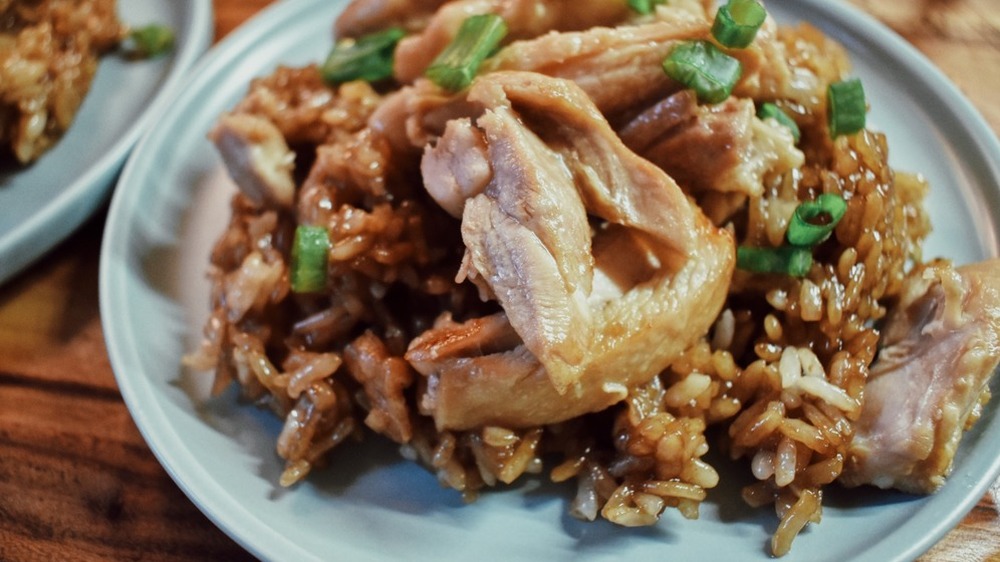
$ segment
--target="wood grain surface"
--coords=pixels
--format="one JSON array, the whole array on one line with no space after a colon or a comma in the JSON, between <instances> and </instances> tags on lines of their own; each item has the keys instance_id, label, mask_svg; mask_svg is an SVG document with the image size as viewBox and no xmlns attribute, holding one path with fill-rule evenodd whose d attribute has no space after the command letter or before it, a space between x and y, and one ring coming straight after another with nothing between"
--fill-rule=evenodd
<instances>
[{"instance_id":1,"label":"wood grain surface","mask_svg":"<svg viewBox=\"0 0 1000 562\"><path fill-rule=\"evenodd\" d=\"M100 239L104 223L103 211L64 243L0 289L0 561L69 560L241 560L253 558L204 517L171 480L148 449L122 401L105 351L98 309L97 273ZM851 0L893 28L931 58L970 98L996 131L1000 131L1000 6L996 0L917 0L911 1ZM994 486L963 522L925 555L922 561L1000 560L1000 523ZM264 0L214 0L217 41L271 2Z\"/></svg>"}]
</instances>

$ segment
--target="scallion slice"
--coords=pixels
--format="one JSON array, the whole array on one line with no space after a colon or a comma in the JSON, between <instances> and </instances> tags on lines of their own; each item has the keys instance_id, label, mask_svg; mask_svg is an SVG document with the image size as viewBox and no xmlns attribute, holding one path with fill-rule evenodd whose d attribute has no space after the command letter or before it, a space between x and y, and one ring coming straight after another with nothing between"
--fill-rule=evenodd
<instances>
[{"instance_id":1,"label":"scallion slice","mask_svg":"<svg viewBox=\"0 0 1000 562\"><path fill-rule=\"evenodd\" d=\"M134 53L139 56L145 58L150 58L159 56L168 52L173 48L175 39L174 34L171 28L160 24L153 24L133 29L129 32L128 37L131 41Z\"/></svg>"},{"instance_id":2,"label":"scallion slice","mask_svg":"<svg viewBox=\"0 0 1000 562\"><path fill-rule=\"evenodd\" d=\"M808 273L812 265L812 254L809 248L790 246L783 246L775 248L767 247L738 246L737 251L737 268L758 273L766 273L783 274L798 277L803 277Z\"/></svg>"},{"instance_id":3,"label":"scallion slice","mask_svg":"<svg viewBox=\"0 0 1000 562\"><path fill-rule=\"evenodd\" d=\"M290 280L292 291L298 293L308 293L322 291L326 285L328 253L330 246L329 233L325 227L319 226L299 225L296 229L292 248Z\"/></svg>"},{"instance_id":4,"label":"scallion slice","mask_svg":"<svg viewBox=\"0 0 1000 562\"><path fill-rule=\"evenodd\" d=\"M719 103L729 97L742 72L742 65L738 60L724 53L708 41L691 41L680 43L674 47L662 64L665 73L674 80L694 90L701 101L711 103Z\"/></svg>"},{"instance_id":5,"label":"scallion slice","mask_svg":"<svg viewBox=\"0 0 1000 562\"><path fill-rule=\"evenodd\" d=\"M633 11L644 15L652 13L656 5L666 2L668 0L628 0L628 5Z\"/></svg>"},{"instance_id":6,"label":"scallion slice","mask_svg":"<svg viewBox=\"0 0 1000 562\"><path fill-rule=\"evenodd\" d=\"M440 87L450 91L459 91L470 85L482 63L500 43L507 33L507 25L501 17L495 14L473 15L463 21L455 38L436 58L425 72L426 76Z\"/></svg>"},{"instance_id":7,"label":"scallion slice","mask_svg":"<svg viewBox=\"0 0 1000 562\"><path fill-rule=\"evenodd\" d=\"M745 48L751 44L760 28L766 19L767 13L763 6L755 0L729 0L729 2L719 8L712 29L712 35L722 45L732 48Z\"/></svg>"},{"instance_id":8,"label":"scallion slice","mask_svg":"<svg viewBox=\"0 0 1000 562\"><path fill-rule=\"evenodd\" d=\"M832 138L856 133L865 127L867 106L864 90L860 79L855 78L830 84L827 91L828 121L830 134Z\"/></svg>"},{"instance_id":9,"label":"scallion slice","mask_svg":"<svg viewBox=\"0 0 1000 562\"><path fill-rule=\"evenodd\" d=\"M847 209L847 203L840 195L824 193L812 201L803 202L798 205L793 213L786 231L786 239L792 246L807 247L820 243L826 239L841 220Z\"/></svg>"},{"instance_id":10,"label":"scallion slice","mask_svg":"<svg viewBox=\"0 0 1000 562\"><path fill-rule=\"evenodd\" d=\"M780 124L790 129L796 144L801 140L801 132L796 122L791 117L775 104L767 102L762 104L757 113L758 118L762 120L769 118L773 118Z\"/></svg>"},{"instance_id":11,"label":"scallion slice","mask_svg":"<svg viewBox=\"0 0 1000 562\"><path fill-rule=\"evenodd\" d=\"M370 82L386 79L392 76L393 56L396 44L406 34L402 28L394 27L355 39L347 39L336 42L320 70L325 81L332 83L340 83L355 80L364 80Z\"/></svg>"}]
</instances>

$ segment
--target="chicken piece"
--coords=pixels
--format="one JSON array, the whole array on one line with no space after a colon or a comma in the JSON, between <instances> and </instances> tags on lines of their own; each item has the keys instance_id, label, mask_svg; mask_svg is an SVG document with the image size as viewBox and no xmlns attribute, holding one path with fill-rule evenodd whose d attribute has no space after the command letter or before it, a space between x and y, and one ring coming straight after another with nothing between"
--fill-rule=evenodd
<instances>
[{"instance_id":1,"label":"chicken piece","mask_svg":"<svg viewBox=\"0 0 1000 562\"><path fill-rule=\"evenodd\" d=\"M932 263L910 275L904 287L898 307L889 316L884 329L884 346L872 367L864 392L864 404L841 483L851 486L872 484L882 488L894 487L911 493L931 493L941 487L950 471L955 453L964 432L978 419L981 407L989 397L988 383L1000 359L1000 259L954 268L945 262Z\"/></svg>"},{"instance_id":2,"label":"chicken piece","mask_svg":"<svg viewBox=\"0 0 1000 562\"><path fill-rule=\"evenodd\" d=\"M465 201L484 191L491 178L492 170L488 157L486 141L482 132L472 126L469 118L463 118L449 121L444 133L435 145L427 144L421 163L421 173L425 180L425 188L434 200L446 211L454 217L461 218L464 211Z\"/></svg>"},{"instance_id":3,"label":"chicken piece","mask_svg":"<svg viewBox=\"0 0 1000 562\"><path fill-rule=\"evenodd\" d=\"M711 23L704 6L695 0L687 0L657 11L657 20L642 25L611 28L596 28L580 32L553 32L531 40L514 42L485 62L481 74L496 70L525 70L574 80L582 87L604 113L621 111L652 103L678 88L662 71L661 62L677 40L706 36ZM426 79L417 79L411 84L389 95L370 118L368 126L388 139L395 152L401 155L417 153L443 133L447 122L462 117L477 118L484 108L470 101L464 92L454 96L442 90ZM397 48L397 61L402 54Z\"/></svg>"},{"instance_id":4,"label":"chicken piece","mask_svg":"<svg viewBox=\"0 0 1000 562\"><path fill-rule=\"evenodd\" d=\"M421 33L404 38L397 47L394 58L394 74L397 80L403 83L409 83L420 77L433 60L452 41L463 21L470 16L482 14L497 14L503 18L508 28L507 41L531 38L553 30L580 30L599 25L613 25L625 19L630 14L626 2L599 0L581 0L573 3L563 0L456 0L442 5Z\"/></svg>"},{"instance_id":5,"label":"chicken piece","mask_svg":"<svg viewBox=\"0 0 1000 562\"><path fill-rule=\"evenodd\" d=\"M461 231L467 250L466 271L497 298L518 341L506 336L504 346L487 346L479 341L482 320L430 330L413 341L406 357L428 380L424 403L440 428L463 429L489 423L507 427L528 427L557 422L605 408L627 397L629 387L647 382L709 328L726 295L734 261L733 240L727 232L714 228L664 172L627 149L582 90L570 82L533 73L499 72L478 78L468 97L488 109L474 124L482 133L492 176L483 191L465 202ZM453 126L473 127L471 120ZM425 177L427 185L443 180Z\"/></svg>"},{"instance_id":6,"label":"chicken piece","mask_svg":"<svg viewBox=\"0 0 1000 562\"><path fill-rule=\"evenodd\" d=\"M364 422L368 427L398 443L408 443L413 435L410 413L404 392L413 383L414 375L411 368L402 358L391 356L384 342L371 332L367 330L344 349L344 361L348 371L355 380L362 384L369 410Z\"/></svg>"},{"instance_id":7,"label":"chicken piece","mask_svg":"<svg viewBox=\"0 0 1000 562\"><path fill-rule=\"evenodd\" d=\"M482 114L483 109L480 105L469 102L465 94L453 95L442 90L426 79L419 79L412 85L404 87L386 97L369 119L368 125L374 132L387 140L395 153L404 158L408 156L418 157L428 144L434 141L444 133L445 128L450 121L463 118L474 118Z\"/></svg>"},{"instance_id":8,"label":"chicken piece","mask_svg":"<svg viewBox=\"0 0 1000 562\"><path fill-rule=\"evenodd\" d=\"M416 370L427 377L426 390L420 398L419 406L422 414L433 416L438 429L469 429L491 425L508 428L541 426L548 420L572 419L581 405L559 395L548 381L544 368L523 344L503 312L459 324L446 317L412 341L405 357ZM600 396L590 395L601 403ZM585 412L591 405L583 405Z\"/></svg>"},{"instance_id":9,"label":"chicken piece","mask_svg":"<svg viewBox=\"0 0 1000 562\"><path fill-rule=\"evenodd\" d=\"M336 38L356 38L371 33L397 26L413 31L418 31L424 28L431 17L447 0L352 0L335 21L334 30Z\"/></svg>"},{"instance_id":10,"label":"chicken piece","mask_svg":"<svg viewBox=\"0 0 1000 562\"><path fill-rule=\"evenodd\" d=\"M643 19L643 23L612 28L598 27L578 32L552 32L532 39L513 42L485 61L480 74L503 70L517 70L534 72L575 81L611 121L622 125L622 134L628 137L638 133L624 129L642 128L643 140L628 139L631 148L643 145L658 164L669 164L669 148L656 149L657 141L690 153L673 160L684 163L692 151L699 161L712 160L711 170L717 163L699 151L688 148L689 142L704 143L724 152L724 138L715 134L741 136L742 157L758 152L749 164L736 162L736 152L723 154L728 172L686 179L680 184L710 184L732 193L735 189L723 177L737 179L735 191L753 191L756 177L794 167L802 155L788 144L784 130L751 118L746 107L724 104L719 108L686 106L684 97L670 99L682 89L663 72L661 62L678 42L709 37L712 20L705 6L695 0L658 7L655 19ZM846 70L839 66L817 69L810 68L810 57L790 57L773 21L769 19L750 48L731 51L744 65L743 77L736 87L737 97L760 99L786 99L813 109L825 96L826 84ZM389 96L371 117L370 127L388 138L395 153L413 155L443 134L446 122L459 117L476 118L483 110L463 94L450 95L423 78ZM793 42L811 50L838 48L806 27ZM672 143L663 130L683 122L688 126L674 131L680 138ZM729 117L740 117L740 126L724 124ZM706 168L687 165L688 171ZM690 111L700 118L691 120Z\"/></svg>"},{"instance_id":11,"label":"chicken piece","mask_svg":"<svg viewBox=\"0 0 1000 562\"><path fill-rule=\"evenodd\" d=\"M737 192L753 197L762 196L765 177L783 173L802 166L805 156L796 147L791 131L773 121L762 121L756 117L753 100L730 98L719 104L699 106L692 90L683 90L661 101L639 115L619 130L622 140L629 148L662 168L689 193L695 194L708 191L723 192Z\"/></svg>"},{"instance_id":12,"label":"chicken piece","mask_svg":"<svg viewBox=\"0 0 1000 562\"><path fill-rule=\"evenodd\" d=\"M645 106L680 88L663 71L661 63L679 41L707 37L711 23L710 19L689 16L663 21L656 21L640 25L611 28L595 28L578 32L552 33L531 40L515 42L484 63L484 72L503 70L516 70L536 72L550 76L572 80L586 92L603 114L612 116L630 108Z\"/></svg>"},{"instance_id":13,"label":"chicken piece","mask_svg":"<svg viewBox=\"0 0 1000 562\"><path fill-rule=\"evenodd\" d=\"M219 151L230 175L239 188L258 205L272 205L290 209L294 202L295 184L292 176L295 155L289 148L280 130L268 120L251 114L226 114L221 117L209 135Z\"/></svg>"},{"instance_id":14,"label":"chicken piece","mask_svg":"<svg viewBox=\"0 0 1000 562\"><path fill-rule=\"evenodd\" d=\"M618 127L618 134L629 148L638 153L643 151L656 144L660 139L671 135L682 129L689 128L699 117L699 109L697 96L694 90L685 89L664 98Z\"/></svg>"}]
</instances>

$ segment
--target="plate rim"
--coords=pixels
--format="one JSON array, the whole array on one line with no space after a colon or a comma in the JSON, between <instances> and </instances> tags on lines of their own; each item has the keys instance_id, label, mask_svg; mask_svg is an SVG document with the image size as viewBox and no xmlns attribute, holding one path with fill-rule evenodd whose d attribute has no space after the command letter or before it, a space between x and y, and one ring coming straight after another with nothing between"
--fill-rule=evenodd
<instances>
[{"instance_id":1,"label":"plate rim","mask_svg":"<svg viewBox=\"0 0 1000 562\"><path fill-rule=\"evenodd\" d=\"M243 23L208 50L190 71L171 101L173 105L157 117L126 160L117 184L125 188L116 189L112 196L101 246L99 270L99 305L105 343L115 378L127 407L141 434L160 464L189 500L221 531L256 557L268 560L319 560L313 553L278 534L259 517L228 496L212 494L212 485L181 477L178 467L183 465L171 455L180 455L188 462L194 459L176 432L154 434L150 431L152 412L162 413L162 409L150 386L139 387L132 384L131 378L118 374L125 372L124 365L138 365L133 334L126 330L121 332L105 319L115 316L111 304L122 293L115 284L115 273L112 269L112 257L119 251L123 259L127 257L127 238L119 232L128 222L113 220L120 213L116 209L127 208L129 198L139 197L139 190L126 188L146 147L155 140L158 123L167 121L172 109L180 106L187 96L186 92L215 70L253 47L261 31L279 28L280 24L314 5L327 0L284 0L269 5ZM227 509L249 514L247 528L236 529L226 523L222 515ZM206 497L215 498L215 502L205 502ZM346 5L349 0L332 0ZM122 341L131 344L119 346Z\"/></svg>"},{"instance_id":2,"label":"plate rim","mask_svg":"<svg viewBox=\"0 0 1000 562\"><path fill-rule=\"evenodd\" d=\"M216 525L249 552L270 559L289 557L296 559L314 559L313 553L278 535L255 515L251 517L252 526L235 529L222 521L222 507L246 511L234 498L214 496L214 502L205 502L206 487L201 483L194 483L181 477L170 455L182 454L189 461L195 458L184 447L172 448L182 443L177 432L149 434L149 415L137 407L141 402L147 409L151 403L161 411L151 387L137 388L125 374L126 356L135 355L136 348L129 333L122 334L109 319L114 317L113 299L116 280L111 260L126 257L128 248L118 241L127 219L116 220L120 210L138 189L127 189L128 185L114 194L102 247L100 273L101 313L109 357L124 398L141 432L160 463L193 503ZM815 20L835 25L906 62L906 69L920 77L923 84L941 101L947 100L956 121L960 123L984 156L987 174L1000 178L1000 142L979 111L949 78L915 47L893 31L866 13L848 3L823 0L785 0L810 7L816 15ZM186 84L195 85L201 76L246 51L258 38L321 0L287 0L267 7L213 47L192 71ZM935 522L919 540L911 542L901 550L898 543L889 540L895 533L883 537L863 556L867 560L907 560L915 558L935 544L977 503L1000 471L1000 457L995 457L984 473L956 505L952 506L944 517L937 512ZM149 133L144 136L126 164L119 183L125 185L131 176L144 147L153 135ZM986 249L997 257L998 225L992 219L988 221L993 231L992 244ZM987 197L1000 197L1000 189L995 193L981 193ZM169 110L160 119L170 116Z\"/></svg>"}]
</instances>

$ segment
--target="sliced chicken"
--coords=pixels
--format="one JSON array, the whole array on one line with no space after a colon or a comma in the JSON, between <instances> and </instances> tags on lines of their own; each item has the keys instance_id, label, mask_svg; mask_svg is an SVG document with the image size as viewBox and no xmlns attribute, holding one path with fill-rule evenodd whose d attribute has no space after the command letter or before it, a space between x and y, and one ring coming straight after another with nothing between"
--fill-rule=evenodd
<instances>
[{"instance_id":1,"label":"sliced chicken","mask_svg":"<svg viewBox=\"0 0 1000 562\"><path fill-rule=\"evenodd\" d=\"M765 122L756 118L753 100L732 98L715 105L699 105L693 91L685 90L668 97L637 116L619 130L620 137L629 148L662 168L689 193L714 192L737 192L756 198L762 194L765 178L800 167L804 162L804 154L796 148L791 131L771 120Z\"/></svg>"},{"instance_id":2,"label":"sliced chicken","mask_svg":"<svg viewBox=\"0 0 1000 562\"><path fill-rule=\"evenodd\" d=\"M268 120L251 114L226 114L221 117L209 135L219 151L230 175L239 188L258 205L269 204L290 209L294 201L295 185L292 175L295 156L288 146L280 130Z\"/></svg>"},{"instance_id":3,"label":"sliced chicken","mask_svg":"<svg viewBox=\"0 0 1000 562\"><path fill-rule=\"evenodd\" d=\"M954 268L944 262L932 263L911 275L905 286L897 309L890 315L884 329L884 347L873 365L864 393L864 406L849 453L849 459L841 481L848 485L872 484L882 488L894 487L912 493L929 493L938 490L951 470L952 461L963 434L978 418L981 407L989 397L988 384L1000 360L1000 259Z\"/></svg>"},{"instance_id":4,"label":"sliced chicken","mask_svg":"<svg viewBox=\"0 0 1000 562\"><path fill-rule=\"evenodd\" d=\"M476 129L486 145L472 148L490 163L490 178L482 192L465 201L462 217L462 236L467 249L466 270L498 300L518 341L507 336L499 350L478 344L455 344L480 333L482 320L430 330L412 343L406 357L428 379L425 404L441 428L462 429L487 424L521 428L552 423L605 408L625 398L630 387L649 381L707 329L723 304L733 267L734 253L731 235L713 227L664 172L627 149L583 91L573 83L532 73L498 72L478 78L468 97L487 108L481 118L448 125ZM452 168L450 178L424 177L425 184L452 183L464 171ZM430 151L437 173L448 175L447 161Z\"/></svg>"},{"instance_id":5,"label":"sliced chicken","mask_svg":"<svg viewBox=\"0 0 1000 562\"><path fill-rule=\"evenodd\" d=\"M503 18L508 28L507 41L531 38L553 30L580 30L600 25L613 25L622 21L631 13L624 1L590 0L581 0L574 2L563 0L457 0L443 4L420 33L402 39L395 52L394 73L397 80L403 83L409 83L421 76L434 59L452 41L463 21L470 16L482 14L497 14Z\"/></svg>"},{"instance_id":6,"label":"sliced chicken","mask_svg":"<svg viewBox=\"0 0 1000 562\"><path fill-rule=\"evenodd\" d=\"M578 32L550 33L534 39L512 43L484 64L484 72L503 70L530 71L573 81L582 88L605 115L613 115L630 108L647 105L680 88L663 71L662 62L678 42L707 36L711 23L707 17L688 16L664 21L656 21L640 25L609 28L600 27Z\"/></svg>"}]
</instances>

